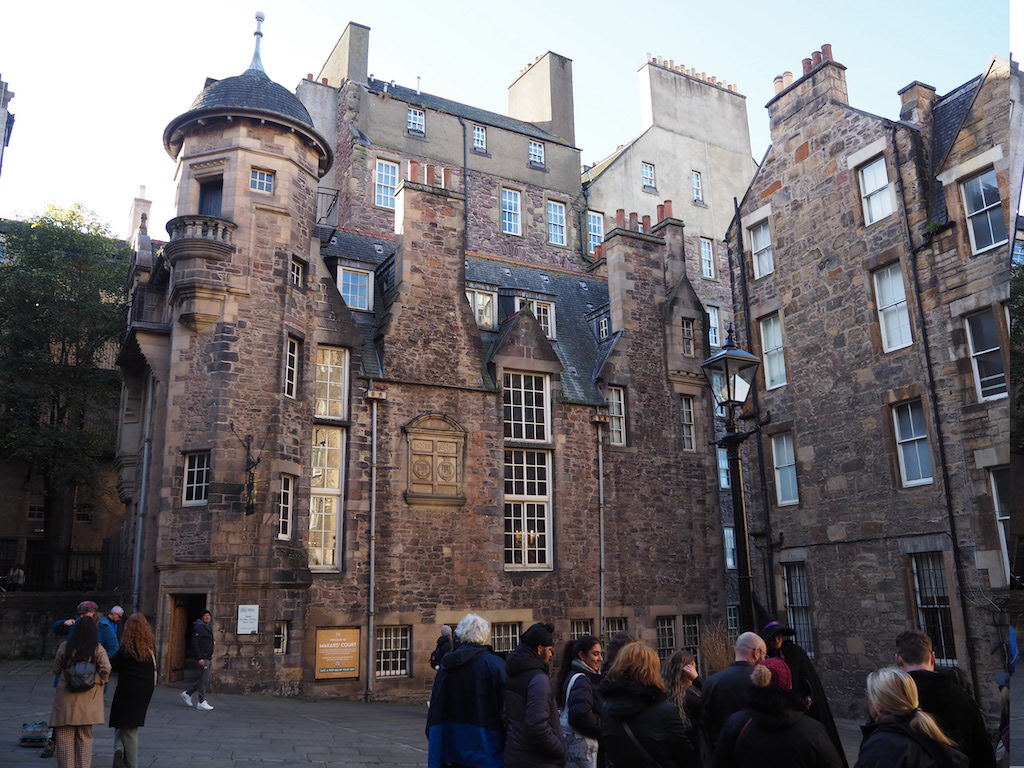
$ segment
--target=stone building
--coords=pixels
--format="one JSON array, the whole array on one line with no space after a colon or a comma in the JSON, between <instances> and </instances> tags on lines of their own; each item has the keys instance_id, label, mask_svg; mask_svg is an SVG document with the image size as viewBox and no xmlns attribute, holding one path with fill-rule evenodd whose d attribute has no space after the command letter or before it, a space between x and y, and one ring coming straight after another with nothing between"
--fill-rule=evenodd
<instances>
[{"instance_id":1,"label":"stone building","mask_svg":"<svg viewBox=\"0 0 1024 768\"><path fill-rule=\"evenodd\" d=\"M756 408L766 424L747 448L748 509L759 592L768 595L808 649L846 716L858 713L865 673L892 660L894 636L916 626L932 635L939 664L961 667L989 711L995 711L995 674L1003 671L1009 567L1005 533L1009 478L1007 367L1008 332L1009 212L1017 209L1020 178L1012 178L1009 105L1019 103L1021 78L1016 63L996 56L977 77L944 95L917 81L902 89L899 121L864 113L848 104L845 69L825 46L803 62L803 75L776 78L776 95L768 105L772 143L729 232L741 343L764 360L756 388ZM757 449L765 456L758 472Z\"/></svg>"},{"instance_id":2,"label":"stone building","mask_svg":"<svg viewBox=\"0 0 1024 768\"><path fill-rule=\"evenodd\" d=\"M522 628L539 619L554 619L562 640L584 633L629 629L667 654L681 647L697 650L701 624L727 616L717 460L709 446L715 422L699 365L711 349L704 305L693 280L695 253L669 201L642 215L620 206L602 218L602 237L591 242L573 125L571 61L550 51L521 73L509 90L509 115L500 115L374 78L367 73L368 28L350 23L320 74L291 93L268 78L257 55L243 75L208 82L190 109L169 123L163 144L179 164L177 210L162 252L139 237L128 331L119 360L125 375L119 486L139 553L133 564L136 602L156 617L168 678L184 675L186 628L206 605L216 616L217 684L231 689L325 696L421 699L434 678L427 661L440 627L476 610L491 620L496 650L511 651Z\"/></svg>"}]
</instances>

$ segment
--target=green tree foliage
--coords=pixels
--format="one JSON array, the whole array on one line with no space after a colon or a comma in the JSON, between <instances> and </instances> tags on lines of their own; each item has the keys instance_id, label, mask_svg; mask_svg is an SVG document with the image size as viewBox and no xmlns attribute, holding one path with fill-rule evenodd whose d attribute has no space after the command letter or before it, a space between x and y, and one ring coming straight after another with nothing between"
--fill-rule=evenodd
<instances>
[{"instance_id":1,"label":"green tree foliage","mask_svg":"<svg viewBox=\"0 0 1024 768\"><path fill-rule=\"evenodd\" d=\"M54 582L63 581L63 572L54 560L64 561L70 542L70 502L74 489L94 480L99 459L113 454L120 383L114 362L124 306L123 294L130 260L127 247L110 237L109 230L93 213L79 206L68 209L50 208L30 221L2 222L0 270L0 457L25 465L28 477L42 477L44 488L44 529Z\"/></svg>"}]
</instances>

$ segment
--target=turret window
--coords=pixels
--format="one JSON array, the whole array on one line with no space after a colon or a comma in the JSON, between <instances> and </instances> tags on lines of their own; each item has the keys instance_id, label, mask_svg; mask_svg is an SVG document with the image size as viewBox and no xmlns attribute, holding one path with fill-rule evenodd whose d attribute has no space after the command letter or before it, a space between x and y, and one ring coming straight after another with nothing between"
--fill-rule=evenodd
<instances>
[{"instance_id":1,"label":"turret window","mask_svg":"<svg viewBox=\"0 0 1024 768\"><path fill-rule=\"evenodd\" d=\"M261 192L272 193L274 185L274 176L273 172L256 169L251 169L250 189Z\"/></svg>"}]
</instances>

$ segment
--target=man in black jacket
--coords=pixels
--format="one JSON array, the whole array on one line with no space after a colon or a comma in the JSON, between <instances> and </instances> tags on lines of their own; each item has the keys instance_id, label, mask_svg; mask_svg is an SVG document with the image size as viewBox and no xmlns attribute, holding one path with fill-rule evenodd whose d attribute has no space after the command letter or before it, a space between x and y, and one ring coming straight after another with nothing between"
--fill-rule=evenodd
<instances>
[{"instance_id":1,"label":"man in black jacket","mask_svg":"<svg viewBox=\"0 0 1024 768\"><path fill-rule=\"evenodd\" d=\"M188 706L193 706L192 694L198 695L198 701L194 706L198 709L208 711L214 709L206 700L205 694L211 678L212 670L212 656L214 648L214 640L211 626L212 616L211 611L205 610L193 626L191 644L192 651L201 669L201 675L190 688L179 694Z\"/></svg>"},{"instance_id":2,"label":"man in black jacket","mask_svg":"<svg viewBox=\"0 0 1024 768\"><path fill-rule=\"evenodd\" d=\"M704 720L711 744L715 745L722 727L731 715L745 707L747 694L753 687L751 676L754 666L767 657L766 643L757 633L745 632L738 637L734 646L734 662L728 667L710 676L704 683L702 689L702 696L704 703Z\"/></svg>"},{"instance_id":3,"label":"man in black jacket","mask_svg":"<svg viewBox=\"0 0 1024 768\"><path fill-rule=\"evenodd\" d=\"M953 676L934 671L935 658L930 637L919 631L906 631L896 638L897 653L896 658L897 664L912 677L917 685L920 708L932 716L944 732L968 758L970 768L993 768L996 764L994 749L988 737L982 713L973 698L958 686Z\"/></svg>"},{"instance_id":4,"label":"man in black jacket","mask_svg":"<svg viewBox=\"0 0 1024 768\"><path fill-rule=\"evenodd\" d=\"M507 659L507 677L503 694L506 741L504 760L504 768L561 768L566 762L565 746L550 678L548 665L553 655L553 626L549 623L536 623L522 635L520 643Z\"/></svg>"}]
</instances>

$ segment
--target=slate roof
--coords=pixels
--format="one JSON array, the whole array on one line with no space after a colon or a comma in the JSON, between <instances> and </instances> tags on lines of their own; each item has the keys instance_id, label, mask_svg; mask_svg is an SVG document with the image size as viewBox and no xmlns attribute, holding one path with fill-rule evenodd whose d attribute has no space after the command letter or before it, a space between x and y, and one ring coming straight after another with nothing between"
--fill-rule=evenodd
<instances>
[{"instance_id":1,"label":"slate roof","mask_svg":"<svg viewBox=\"0 0 1024 768\"><path fill-rule=\"evenodd\" d=\"M942 183L936 178L950 148L954 142L967 112L984 77L980 75L935 100L932 111L932 140L930 188L930 220L944 224L948 219L948 215Z\"/></svg>"},{"instance_id":2,"label":"slate roof","mask_svg":"<svg viewBox=\"0 0 1024 768\"><path fill-rule=\"evenodd\" d=\"M190 110L222 109L226 108L235 109L254 110L282 115L312 128L313 122L307 110L298 97L286 88L272 81L264 71L250 67L240 75L219 80L208 80L205 87L192 104Z\"/></svg>"},{"instance_id":3,"label":"slate roof","mask_svg":"<svg viewBox=\"0 0 1024 768\"><path fill-rule=\"evenodd\" d=\"M492 286L499 294L499 305L505 308L498 321L503 321L511 314L512 296L524 294L555 302L555 339L552 346L563 367L560 376L563 400L588 404L604 404L605 400L596 383L614 341L607 340L599 344L590 320L609 302L607 282L590 276L570 274L530 265L519 265L478 256L468 256L465 261L467 282ZM338 230L333 243L330 239L322 240L321 251L328 263L336 263L339 258L361 261L375 271L374 313L353 312L363 331L369 348L374 347L380 321L394 296L394 242ZM377 349L376 360L364 354L364 375L378 377L388 373L380 369L380 357ZM495 331L480 330L489 357L498 341L504 324ZM330 235L320 227L321 236Z\"/></svg>"},{"instance_id":4,"label":"slate roof","mask_svg":"<svg viewBox=\"0 0 1024 768\"><path fill-rule=\"evenodd\" d=\"M540 128L534 124L426 93L375 79L367 83L367 88L372 92L389 96L413 105L462 117L480 123L526 135L540 140L572 146L561 138Z\"/></svg>"}]
</instances>

